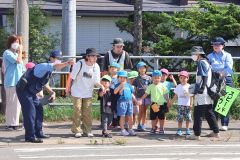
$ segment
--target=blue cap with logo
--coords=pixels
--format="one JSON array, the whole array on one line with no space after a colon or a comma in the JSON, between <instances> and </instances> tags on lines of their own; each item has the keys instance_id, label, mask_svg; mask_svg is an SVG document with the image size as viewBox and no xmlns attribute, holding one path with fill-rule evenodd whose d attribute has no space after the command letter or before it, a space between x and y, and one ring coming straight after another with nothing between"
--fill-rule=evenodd
<instances>
[{"instance_id":1,"label":"blue cap with logo","mask_svg":"<svg viewBox=\"0 0 240 160\"><path fill-rule=\"evenodd\" d=\"M52 57L52 58L56 58L61 59L62 57L62 52L59 50L54 50L50 52L50 54L49 58Z\"/></svg>"},{"instance_id":2,"label":"blue cap with logo","mask_svg":"<svg viewBox=\"0 0 240 160\"><path fill-rule=\"evenodd\" d=\"M215 37L211 43L213 44L211 45L223 45L227 42L221 37L216 37L216 39Z\"/></svg>"},{"instance_id":3,"label":"blue cap with logo","mask_svg":"<svg viewBox=\"0 0 240 160\"><path fill-rule=\"evenodd\" d=\"M119 77L126 77L127 79L128 76L127 71L121 70L123 71L118 71L117 74Z\"/></svg>"},{"instance_id":4,"label":"blue cap with logo","mask_svg":"<svg viewBox=\"0 0 240 160\"><path fill-rule=\"evenodd\" d=\"M141 67L147 67L147 64L141 61L142 62L137 63L137 69L139 69Z\"/></svg>"},{"instance_id":5,"label":"blue cap with logo","mask_svg":"<svg viewBox=\"0 0 240 160\"><path fill-rule=\"evenodd\" d=\"M162 72L158 70L154 70L152 73L152 77L158 76L162 76Z\"/></svg>"},{"instance_id":6,"label":"blue cap with logo","mask_svg":"<svg viewBox=\"0 0 240 160\"><path fill-rule=\"evenodd\" d=\"M114 67L119 69L120 67L120 65L118 63L114 62L113 62L108 66L110 67Z\"/></svg>"}]
</instances>

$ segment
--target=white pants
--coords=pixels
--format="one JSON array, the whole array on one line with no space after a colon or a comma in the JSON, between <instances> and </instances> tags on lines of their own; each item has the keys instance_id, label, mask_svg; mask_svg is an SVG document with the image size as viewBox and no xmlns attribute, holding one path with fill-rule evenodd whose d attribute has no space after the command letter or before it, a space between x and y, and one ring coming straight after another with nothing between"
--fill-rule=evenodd
<instances>
[{"instance_id":1,"label":"white pants","mask_svg":"<svg viewBox=\"0 0 240 160\"><path fill-rule=\"evenodd\" d=\"M6 110L5 114L6 126L18 126L19 124L19 119L21 108L20 102L19 102L16 91L16 87L5 87L6 95Z\"/></svg>"}]
</instances>

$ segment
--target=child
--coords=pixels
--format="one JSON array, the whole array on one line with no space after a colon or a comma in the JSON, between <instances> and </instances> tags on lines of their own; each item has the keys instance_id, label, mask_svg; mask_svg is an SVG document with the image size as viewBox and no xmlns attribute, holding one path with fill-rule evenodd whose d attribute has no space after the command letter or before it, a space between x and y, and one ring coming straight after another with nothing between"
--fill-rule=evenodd
<instances>
[{"instance_id":1,"label":"child","mask_svg":"<svg viewBox=\"0 0 240 160\"><path fill-rule=\"evenodd\" d=\"M132 86L128 83L127 82L127 72L125 71L119 71L118 74L118 79L119 83L115 86L114 94L119 95L119 97L117 101L117 112L119 117L120 115L120 119L121 135L123 136L127 136L129 135L134 136L136 135L133 129L132 130L133 122L132 124L133 109L133 105L132 98L136 102L135 96L133 94L134 90ZM127 132L124 128L125 116L128 116L129 129Z\"/></svg>"},{"instance_id":2,"label":"child","mask_svg":"<svg viewBox=\"0 0 240 160\"><path fill-rule=\"evenodd\" d=\"M137 69L138 69L139 76L135 79L133 84L135 87L136 98L139 100L145 93L147 86L151 84L151 77L146 74L147 69L147 65L143 62L139 62L137 65ZM150 105L151 105L151 101L149 95L148 97L144 99L141 106L139 106L138 126L137 129L140 131L145 131L145 124L147 112L147 106Z\"/></svg>"},{"instance_id":3,"label":"child","mask_svg":"<svg viewBox=\"0 0 240 160\"><path fill-rule=\"evenodd\" d=\"M107 130L109 124L111 123L113 115L112 104L112 99L113 89L110 89L111 77L107 75L104 75L101 80L101 84L104 86L105 90L106 91L102 91L102 89L99 89L98 95L99 95L100 104L101 110L102 132L102 136L108 138L112 138L112 136Z\"/></svg>"},{"instance_id":4,"label":"child","mask_svg":"<svg viewBox=\"0 0 240 160\"><path fill-rule=\"evenodd\" d=\"M177 112L177 116L178 126L177 135L180 136L182 135L182 123L184 119L186 122L186 135L190 135L190 132L189 125L192 120L191 115L191 111L193 102L193 98L190 96L189 91L190 84L188 84L189 75L187 71L181 71L179 74L179 80L181 84L177 85L177 86L174 91L175 94L171 103L171 107L173 103L177 98L178 100L177 104L178 104Z\"/></svg>"},{"instance_id":5,"label":"child","mask_svg":"<svg viewBox=\"0 0 240 160\"><path fill-rule=\"evenodd\" d=\"M169 107L169 101L167 89L161 82L161 78L162 74L161 71L157 70L155 70L152 74L152 80L153 84L149 85L146 90L145 94L141 97L141 100L143 100L149 95L150 95L152 103L150 111L150 120L152 120L152 128L151 133L154 134L156 133L156 127L158 119L161 121L165 120L165 115L167 108L167 107ZM160 132L158 133L162 134L164 133L164 129L162 123L160 123ZM167 101L168 106L166 105L165 105ZM139 102L139 106L141 103L142 102Z\"/></svg>"},{"instance_id":6,"label":"child","mask_svg":"<svg viewBox=\"0 0 240 160\"><path fill-rule=\"evenodd\" d=\"M111 76L112 80L110 86L110 88L114 90L115 89L115 85L119 83L118 82L117 73L120 67L120 65L118 63L114 62L112 62L109 66L108 72L109 70L109 75ZM117 102L118 96L114 95L112 97L112 101L113 113L114 111L113 116L113 118L112 123L110 127L116 128L119 124L119 118L117 116Z\"/></svg>"},{"instance_id":7,"label":"child","mask_svg":"<svg viewBox=\"0 0 240 160\"><path fill-rule=\"evenodd\" d=\"M136 116L137 116L139 112L139 108L138 104L134 103L133 108L133 128L136 129ZM129 82L132 86L134 89L135 90L134 86L133 85L134 82L136 77L138 77L138 72L134 71L130 71L132 72L128 72L128 76Z\"/></svg>"}]
</instances>

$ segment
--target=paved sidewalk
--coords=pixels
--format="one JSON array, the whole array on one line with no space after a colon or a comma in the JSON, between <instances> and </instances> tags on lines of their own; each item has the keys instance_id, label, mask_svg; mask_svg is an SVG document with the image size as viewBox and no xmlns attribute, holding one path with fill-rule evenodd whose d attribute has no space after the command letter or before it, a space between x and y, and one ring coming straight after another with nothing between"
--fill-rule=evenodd
<instances>
[{"instance_id":1,"label":"paved sidewalk","mask_svg":"<svg viewBox=\"0 0 240 160\"><path fill-rule=\"evenodd\" d=\"M158 135L160 134L152 135L149 133L150 129L150 121L148 121L147 128L148 132L137 132L137 136L133 137L123 137L119 135L119 130L113 130L113 138L109 139L101 137L101 131L99 128L99 122L94 120L93 132L95 136L94 138L86 138L88 137L77 138L73 137L75 136L70 132L71 122L48 123L44 128L45 133L52 137L48 139L44 139L44 144L49 144L49 145L53 144L57 145L66 144L97 145L103 145L101 144L108 145L113 144L136 145L148 145L171 144L175 144L179 145L186 144L200 144L204 145L211 144L230 144L234 143L239 144L240 142L240 121L231 121L229 128L229 131L225 132L220 132L221 138L219 139L206 137L207 134L211 132L208 128L207 122L203 121L202 139L199 141L194 141L186 140L184 136L176 136L177 124L175 121L167 121L165 131L165 135ZM30 145L34 144L24 142L24 130L20 131L5 131L3 124L0 127L0 146L4 147L5 146ZM38 143L33 145L39 145Z\"/></svg>"}]
</instances>

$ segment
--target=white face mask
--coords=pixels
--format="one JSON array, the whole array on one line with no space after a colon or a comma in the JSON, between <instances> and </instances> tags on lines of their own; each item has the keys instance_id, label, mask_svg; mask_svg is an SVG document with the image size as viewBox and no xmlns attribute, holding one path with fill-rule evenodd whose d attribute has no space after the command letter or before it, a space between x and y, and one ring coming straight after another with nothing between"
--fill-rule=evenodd
<instances>
[{"instance_id":1,"label":"white face mask","mask_svg":"<svg viewBox=\"0 0 240 160\"><path fill-rule=\"evenodd\" d=\"M191 57L193 61L197 61L198 59L198 55L192 55Z\"/></svg>"},{"instance_id":2,"label":"white face mask","mask_svg":"<svg viewBox=\"0 0 240 160\"><path fill-rule=\"evenodd\" d=\"M54 64L60 64L61 62L61 60L56 59L54 62Z\"/></svg>"},{"instance_id":3,"label":"white face mask","mask_svg":"<svg viewBox=\"0 0 240 160\"><path fill-rule=\"evenodd\" d=\"M19 47L19 43L18 43L15 42L11 44L11 48L15 50L17 50Z\"/></svg>"}]
</instances>

